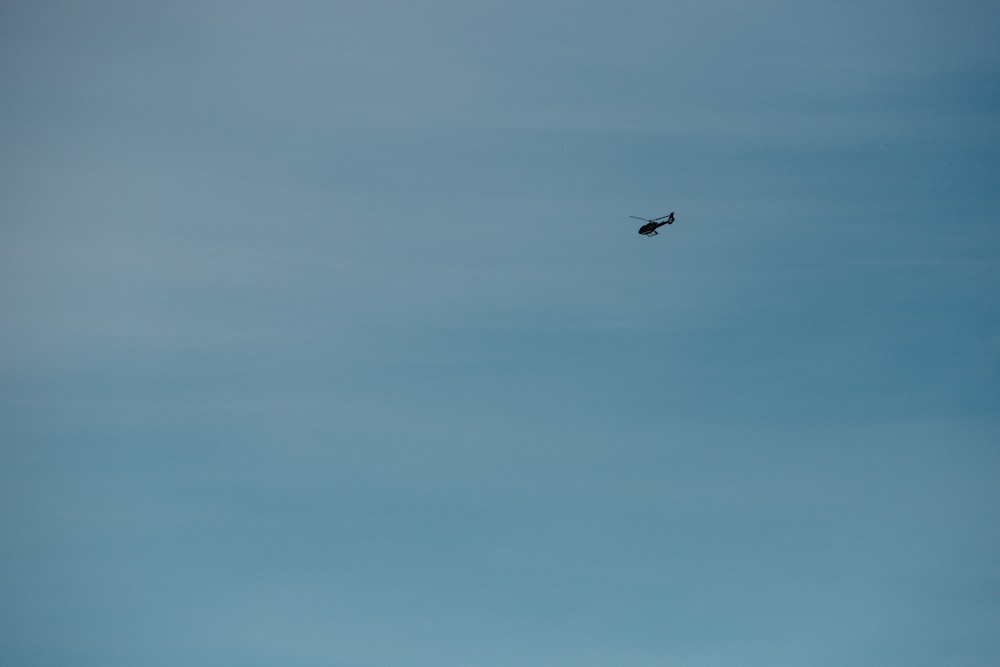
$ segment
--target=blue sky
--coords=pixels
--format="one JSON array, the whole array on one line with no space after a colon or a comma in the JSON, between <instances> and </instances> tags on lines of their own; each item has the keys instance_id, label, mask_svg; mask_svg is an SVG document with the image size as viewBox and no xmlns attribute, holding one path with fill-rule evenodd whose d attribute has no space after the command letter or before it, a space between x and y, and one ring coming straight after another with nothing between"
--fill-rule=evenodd
<instances>
[{"instance_id":1,"label":"blue sky","mask_svg":"<svg viewBox=\"0 0 1000 667\"><path fill-rule=\"evenodd\" d=\"M209 2L5 2L0 17L0 662L22 666L265 665L342 667L852 665L985 666L1000 660L1000 449L998 445L1000 282L1000 9L988 2L385 2ZM675 209L678 222L646 240L630 215L658 217Z\"/></svg>"}]
</instances>

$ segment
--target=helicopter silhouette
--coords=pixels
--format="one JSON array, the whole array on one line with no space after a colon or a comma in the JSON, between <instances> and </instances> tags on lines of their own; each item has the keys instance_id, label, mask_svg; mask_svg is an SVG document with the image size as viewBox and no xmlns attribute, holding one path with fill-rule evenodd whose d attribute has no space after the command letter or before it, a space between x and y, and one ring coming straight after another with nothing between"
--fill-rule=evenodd
<instances>
[{"instance_id":1,"label":"helicopter silhouette","mask_svg":"<svg viewBox=\"0 0 1000 667\"><path fill-rule=\"evenodd\" d=\"M630 216L628 217L646 221L646 223L639 228L638 233L645 236L650 237L654 235L658 235L657 229L662 226L672 224L674 221L674 212L672 212L668 215L655 219L647 219L634 216Z\"/></svg>"}]
</instances>

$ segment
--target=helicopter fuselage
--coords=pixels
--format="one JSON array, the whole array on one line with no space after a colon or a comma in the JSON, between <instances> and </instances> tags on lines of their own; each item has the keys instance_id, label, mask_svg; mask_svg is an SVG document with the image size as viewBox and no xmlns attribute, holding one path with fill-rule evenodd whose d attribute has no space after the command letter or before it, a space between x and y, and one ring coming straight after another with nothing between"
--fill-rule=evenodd
<instances>
[{"instance_id":1,"label":"helicopter fuselage","mask_svg":"<svg viewBox=\"0 0 1000 667\"><path fill-rule=\"evenodd\" d=\"M652 222L646 224L640 227L638 231L640 235L652 236L653 235L658 235L657 229L662 226L670 223L665 221L660 223Z\"/></svg>"}]
</instances>

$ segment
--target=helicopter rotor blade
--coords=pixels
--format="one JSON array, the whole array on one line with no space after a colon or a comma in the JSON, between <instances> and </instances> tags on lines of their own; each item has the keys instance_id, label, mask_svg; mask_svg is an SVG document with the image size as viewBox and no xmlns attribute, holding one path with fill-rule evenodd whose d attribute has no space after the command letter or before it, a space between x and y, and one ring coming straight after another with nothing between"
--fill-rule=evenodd
<instances>
[{"instance_id":1,"label":"helicopter rotor blade","mask_svg":"<svg viewBox=\"0 0 1000 667\"><path fill-rule=\"evenodd\" d=\"M661 218L657 218L653 221L657 221L665 219L670 217L669 213L668 215L660 217Z\"/></svg>"},{"instance_id":2,"label":"helicopter rotor blade","mask_svg":"<svg viewBox=\"0 0 1000 667\"><path fill-rule=\"evenodd\" d=\"M642 220L648 222L650 222L650 220L648 219L635 216L628 216L631 218Z\"/></svg>"}]
</instances>

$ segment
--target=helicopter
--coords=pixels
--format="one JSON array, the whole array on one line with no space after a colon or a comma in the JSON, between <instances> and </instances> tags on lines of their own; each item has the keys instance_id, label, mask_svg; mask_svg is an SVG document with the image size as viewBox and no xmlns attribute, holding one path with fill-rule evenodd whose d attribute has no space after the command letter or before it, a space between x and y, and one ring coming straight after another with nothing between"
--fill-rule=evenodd
<instances>
[{"instance_id":1,"label":"helicopter","mask_svg":"<svg viewBox=\"0 0 1000 667\"><path fill-rule=\"evenodd\" d=\"M669 215L654 219L647 219L634 216L629 216L629 217L645 221L646 223L639 228L638 233L645 236L650 237L654 235L658 235L657 229L662 226L672 224L674 221L674 212L671 212Z\"/></svg>"}]
</instances>

